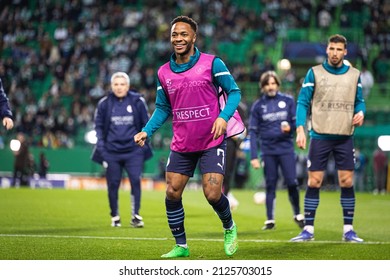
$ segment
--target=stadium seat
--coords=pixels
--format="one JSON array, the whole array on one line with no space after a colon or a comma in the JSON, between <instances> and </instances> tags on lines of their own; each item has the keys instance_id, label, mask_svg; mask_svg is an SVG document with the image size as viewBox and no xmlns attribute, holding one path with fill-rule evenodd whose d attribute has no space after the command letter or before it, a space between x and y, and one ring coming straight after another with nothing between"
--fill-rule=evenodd
<instances>
[{"instance_id":1,"label":"stadium seat","mask_svg":"<svg viewBox=\"0 0 390 280\"><path fill-rule=\"evenodd\" d=\"M287 32L287 36L286 40L290 42L301 42L308 41L308 31L307 29L299 28L295 28L293 29L288 29Z\"/></svg>"}]
</instances>

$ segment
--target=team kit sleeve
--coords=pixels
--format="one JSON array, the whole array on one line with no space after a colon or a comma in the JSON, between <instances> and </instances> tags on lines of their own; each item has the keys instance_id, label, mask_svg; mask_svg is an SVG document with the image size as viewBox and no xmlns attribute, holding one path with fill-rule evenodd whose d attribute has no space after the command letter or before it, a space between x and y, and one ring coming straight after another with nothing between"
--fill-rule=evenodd
<instances>
[{"instance_id":1,"label":"team kit sleeve","mask_svg":"<svg viewBox=\"0 0 390 280\"><path fill-rule=\"evenodd\" d=\"M360 76L358 80L357 92L355 100L355 105L354 112L355 114L361 111L362 111L365 116L366 112L366 108L365 101L363 95L362 86Z\"/></svg>"},{"instance_id":2,"label":"team kit sleeve","mask_svg":"<svg viewBox=\"0 0 390 280\"><path fill-rule=\"evenodd\" d=\"M313 95L315 83L314 74L311 68L309 70L306 75L301 88L297 99L296 116L296 127L302 126L305 127L306 123L307 115L308 115L311 102Z\"/></svg>"},{"instance_id":3,"label":"team kit sleeve","mask_svg":"<svg viewBox=\"0 0 390 280\"><path fill-rule=\"evenodd\" d=\"M241 99L241 91L239 88L230 72L227 68L225 64L220 58L216 57L213 62L212 69L213 80L216 88L221 87L225 91L228 96L226 104L224 109L220 112L219 117L223 118L227 122L233 115L238 106Z\"/></svg>"},{"instance_id":4,"label":"team kit sleeve","mask_svg":"<svg viewBox=\"0 0 390 280\"><path fill-rule=\"evenodd\" d=\"M153 133L159 129L172 114L172 110L171 106L161 85L159 81L157 81L157 88L155 110L149 120L145 126L142 130L142 131L146 132L149 138L153 135Z\"/></svg>"}]
</instances>

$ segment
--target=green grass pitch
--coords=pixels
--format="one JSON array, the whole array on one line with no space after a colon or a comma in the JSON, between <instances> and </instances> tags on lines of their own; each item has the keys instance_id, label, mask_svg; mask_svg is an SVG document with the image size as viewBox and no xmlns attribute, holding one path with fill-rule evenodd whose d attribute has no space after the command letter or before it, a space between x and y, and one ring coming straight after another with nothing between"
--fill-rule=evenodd
<instances>
[{"instance_id":1,"label":"green grass pitch","mask_svg":"<svg viewBox=\"0 0 390 280\"><path fill-rule=\"evenodd\" d=\"M143 191L142 198L141 213L145 222L145 228L130 228L130 195L128 191L120 191L120 207L122 222L122 228L111 228L106 190L76 190L20 188L16 189L0 189L0 260L159 260L161 255L169 251L175 243L167 224L164 201L164 191ZM321 191L321 199L315 222L315 241L304 243L292 243L288 240L301 232L292 219L292 211L287 199L287 191L281 190L277 191L276 214L276 230L268 231L260 231L265 218L265 205L254 205L253 198L254 190L234 190L234 194L241 204L232 213L238 227L239 249L233 257L226 257L223 248L223 231L219 219L205 199L201 190L186 189L183 198L186 217L185 224L188 242L191 254L189 260L362 260L390 260L390 195L376 196L366 193L357 193L354 227L359 236L366 241L362 244L351 244L342 242L342 212L340 204L340 193L336 191ZM301 191L301 205L305 191Z\"/></svg>"}]
</instances>

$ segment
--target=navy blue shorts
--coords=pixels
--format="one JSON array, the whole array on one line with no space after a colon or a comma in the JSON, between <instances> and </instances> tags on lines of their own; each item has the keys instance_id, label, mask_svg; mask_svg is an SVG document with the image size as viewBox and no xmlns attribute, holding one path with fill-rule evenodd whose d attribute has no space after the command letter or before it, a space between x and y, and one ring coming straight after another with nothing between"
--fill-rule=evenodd
<instances>
[{"instance_id":1,"label":"navy blue shorts","mask_svg":"<svg viewBox=\"0 0 390 280\"><path fill-rule=\"evenodd\" d=\"M224 175L225 171L226 157L226 140L224 140L219 146L203 151L196 152L182 153L171 151L167 162L166 171L169 172L179 173L191 177L193 177L196 166L199 161L199 167L201 175L208 173L219 173Z\"/></svg>"},{"instance_id":2,"label":"navy blue shorts","mask_svg":"<svg viewBox=\"0 0 390 280\"><path fill-rule=\"evenodd\" d=\"M326 170L327 163L330 156L332 152L335 161L336 169L339 170L354 170L354 146L352 136L351 138L340 140L327 140L311 139L309 149L307 166L309 171L321 171Z\"/></svg>"}]
</instances>

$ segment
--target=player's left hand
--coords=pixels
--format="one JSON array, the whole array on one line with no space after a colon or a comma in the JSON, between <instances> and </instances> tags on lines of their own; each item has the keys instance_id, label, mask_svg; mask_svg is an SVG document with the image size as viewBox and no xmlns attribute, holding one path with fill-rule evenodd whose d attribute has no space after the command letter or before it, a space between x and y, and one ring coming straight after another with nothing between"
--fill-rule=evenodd
<instances>
[{"instance_id":1,"label":"player's left hand","mask_svg":"<svg viewBox=\"0 0 390 280\"><path fill-rule=\"evenodd\" d=\"M215 121L212 128L211 133L214 134L213 138L214 140L220 137L220 136L225 134L227 126L227 122L222 118L218 117Z\"/></svg>"}]
</instances>

